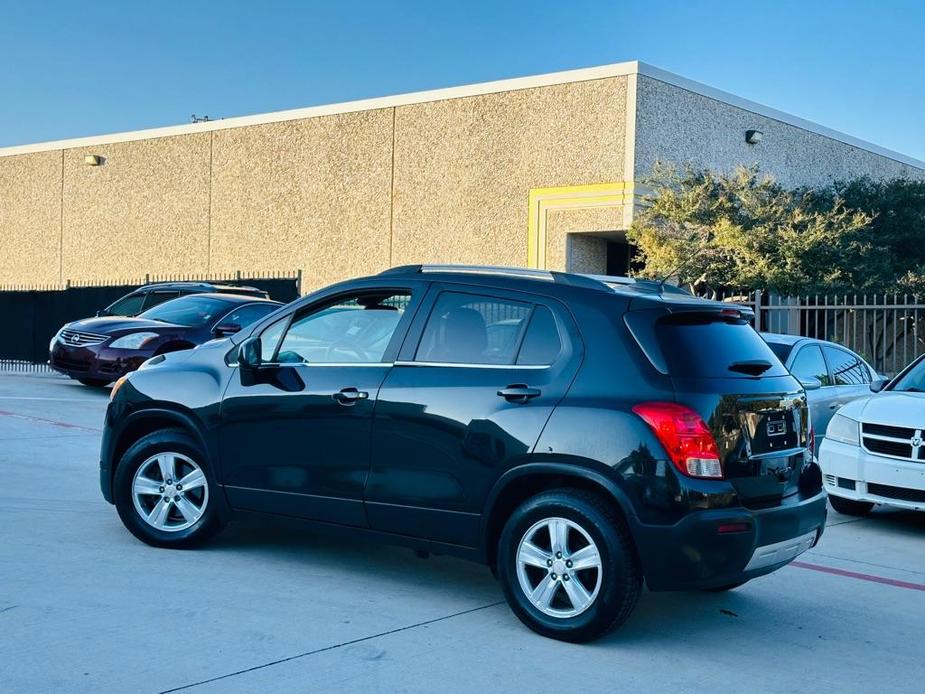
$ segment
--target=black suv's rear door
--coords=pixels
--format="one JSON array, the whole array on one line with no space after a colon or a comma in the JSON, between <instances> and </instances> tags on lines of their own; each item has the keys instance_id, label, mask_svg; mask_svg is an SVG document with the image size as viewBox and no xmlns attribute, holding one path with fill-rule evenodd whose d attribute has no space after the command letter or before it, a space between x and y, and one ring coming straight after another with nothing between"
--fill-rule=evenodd
<instances>
[{"instance_id":1,"label":"black suv's rear door","mask_svg":"<svg viewBox=\"0 0 925 694\"><path fill-rule=\"evenodd\" d=\"M746 506L761 507L777 505L786 497L798 492L803 467L809 460L809 412L804 392L767 345L748 323L749 313L738 309L705 305L702 310L688 302L671 313L649 310L627 313L626 322L646 353L656 356L653 365L672 377L677 401L695 409L711 429L719 450L725 478L729 480Z\"/></svg>"},{"instance_id":2,"label":"black suv's rear door","mask_svg":"<svg viewBox=\"0 0 925 694\"><path fill-rule=\"evenodd\" d=\"M493 483L508 468L528 458L553 408L567 391L581 360L580 340L571 318L560 304L524 294L453 285L434 285L417 315L398 359L381 386L373 425L371 470L364 499L371 528L467 546L476 546L482 505Z\"/></svg>"}]
</instances>

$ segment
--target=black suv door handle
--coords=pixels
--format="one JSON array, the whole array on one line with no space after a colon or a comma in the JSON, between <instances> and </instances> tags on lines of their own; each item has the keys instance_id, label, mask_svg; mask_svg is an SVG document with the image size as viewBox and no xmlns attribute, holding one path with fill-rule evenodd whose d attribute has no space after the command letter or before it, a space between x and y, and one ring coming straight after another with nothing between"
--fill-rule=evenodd
<instances>
[{"instance_id":1,"label":"black suv door handle","mask_svg":"<svg viewBox=\"0 0 925 694\"><path fill-rule=\"evenodd\" d=\"M526 403L529 399L537 397L541 394L541 389L533 388L525 384L512 384L505 388L497 391L497 395L504 398L509 401L514 402Z\"/></svg>"},{"instance_id":2,"label":"black suv door handle","mask_svg":"<svg viewBox=\"0 0 925 694\"><path fill-rule=\"evenodd\" d=\"M332 395L333 397L339 404L349 406L354 404L358 401L367 399L369 396L368 392L364 391L360 391L354 387L347 387Z\"/></svg>"}]
</instances>

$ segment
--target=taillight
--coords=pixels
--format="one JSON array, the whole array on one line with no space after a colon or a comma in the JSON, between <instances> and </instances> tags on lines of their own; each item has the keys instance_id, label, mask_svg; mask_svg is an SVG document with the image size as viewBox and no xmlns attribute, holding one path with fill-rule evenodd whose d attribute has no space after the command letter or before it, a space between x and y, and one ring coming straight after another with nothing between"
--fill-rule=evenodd
<instances>
[{"instance_id":1,"label":"taillight","mask_svg":"<svg viewBox=\"0 0 925 694\"><path fill-rule=\"evenodd\" d=\"M676 403L664 402L649 402L639 404L633 407L633 411L649 425L679 471L687 476L701 478L723 478L723 473L716 443L711 433L699 414L690 408Z\"/></svg>"}]
</instances>

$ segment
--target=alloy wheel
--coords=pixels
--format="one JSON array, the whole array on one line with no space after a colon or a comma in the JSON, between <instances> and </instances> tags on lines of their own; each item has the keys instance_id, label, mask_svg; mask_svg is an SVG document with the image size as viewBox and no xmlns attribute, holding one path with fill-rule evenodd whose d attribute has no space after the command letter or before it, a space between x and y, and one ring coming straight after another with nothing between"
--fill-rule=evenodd
<instances>
[{"instance_id":1,"label":"alloy wheel","mask_svg":"<svg viewBox=\"0 0 925 694\"><path fill-rule=\"evenodd\" d=\"M602 584L602 562L599 550L589 534L577 523L561 517L542 519L530 527L523 536L517 548L516 565L519 584L530 603L545 615L560 618L569 618L584 613L594 602Z\"/></svg>"},{"instance_id":2,"label":"alloy wheel","mask_svg":"<svg viewBox=\"0 0 925 694\"><path fill-rule=\"evenodd\" d=\"M137 469L132 480L132 496L135 510L148 525L160 531L177 532L189 528L202 518L208 503L208 484L202 468L188 456L174 452L161 452L145 460Z\"/></svg>"}]
</instances>

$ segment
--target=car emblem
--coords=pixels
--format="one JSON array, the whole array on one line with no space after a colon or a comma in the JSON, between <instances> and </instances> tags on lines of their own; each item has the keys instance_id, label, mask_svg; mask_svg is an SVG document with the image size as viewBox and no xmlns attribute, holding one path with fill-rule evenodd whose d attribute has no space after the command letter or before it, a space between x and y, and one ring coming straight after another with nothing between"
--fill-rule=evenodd
<instances>
[{"instance_id":1,"label":"car emblem","mask_svg":"<svg viewBox=\"0 0 925 694\"><path fill-rule=\"evenodd\" d=\"M917 448L922 446L925 441L920 434L912 438L910 443L913 447Z\"/></svg>"},{"instance_id":2,"label":"car emblem","mask_svg":"<svg viewBox=\"0 0 925 694\"><path fill-rule=\"evenodd\" d=\"M72 335L68 338L71 343L75 344L79 342L79 336L75 334L76 335Z\"/></svg>"}]
</instances>

